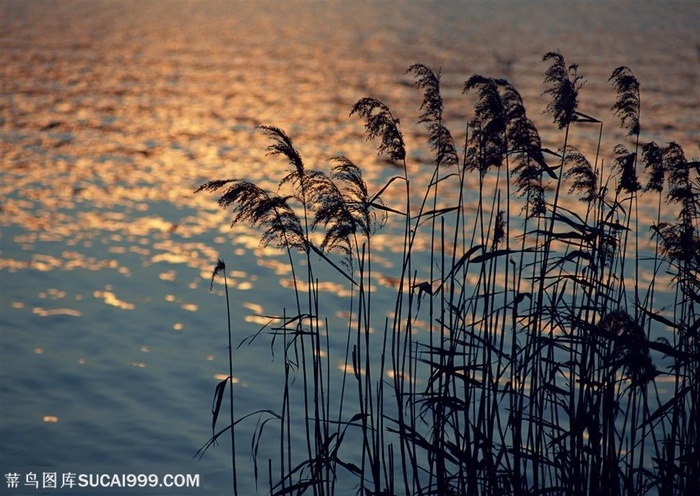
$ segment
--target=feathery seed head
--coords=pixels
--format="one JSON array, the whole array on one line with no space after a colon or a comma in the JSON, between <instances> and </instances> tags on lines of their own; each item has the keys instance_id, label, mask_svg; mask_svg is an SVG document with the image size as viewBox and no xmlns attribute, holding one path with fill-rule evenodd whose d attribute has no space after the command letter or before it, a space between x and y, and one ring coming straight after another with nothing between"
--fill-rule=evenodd
<instances>
[{"instance_id":1,"label":"feathery seed head","mask_svg":"<svg viewBox=\"0 0 700 496\"><path fill-rule=\"evenodd\" d=\"M544 83L551 85L543 94L552 96L552 100L546 107L545 112L552 114L555 122L561 130L576 119L576 112L578 105L578 94L585 81L577 72L578 68L576 64L566 66L563 56L558 52L548 52L543 56L543 61L553 61L545 73Z\"/></svg>"},{"instance_id":2,"label":"feathery seed head","mask_svg":"<svg viewBox=\"0 0 700 496\"><path fill-rule=\"evenodd\" d=\"M365 127L367 134L367 139L370 140L379 137L381 141L378 147L378 152L387 154L390 161L395 162L404 160L406 154L402 133L398 130L399 120L394 118L389 108L382 102L374 98L366 97L358 101L353 107L350 113L351 116L356 114L365 119Z\"/></svg>"},{"instance_id":3,"label":"feathery seed head","mask_svg":"<svg viewBox=\"0 0 700 496\"><path fill-rule=\"evenodd\" d=\"M621 66L615 69L608 81L612 81L615 89L618 93L618 97L615 103L611 108L614 112L621 120L621 127L628 129L628 135L639 135L640 131L640 126L639 119L641 103L640 96L640 86L638 81L630 69L625 66Z\"/></svg>"}]
</instances>

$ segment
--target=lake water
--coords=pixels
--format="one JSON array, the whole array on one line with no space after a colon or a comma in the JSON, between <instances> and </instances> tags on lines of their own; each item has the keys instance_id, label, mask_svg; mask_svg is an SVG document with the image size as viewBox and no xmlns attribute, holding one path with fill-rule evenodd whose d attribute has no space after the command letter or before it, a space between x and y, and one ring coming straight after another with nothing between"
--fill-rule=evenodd
<instances>
[{"instance_id":1,"label":"lake water","mask_svg":"<svg viewBox=\"0 0 700 496\"><path fill-rule=\"evenodd\" d=\"M403 71L417 61L441 70L448 123L457 137L471 114L468 98L460 94L465 80L474 73L507 78L519 89L547 147L557 148L560 137L544 110L542 55L558 49L586 78L580 110L606 122L606 139L613 143L627 139L609 109L616 97L607 81L614 68L627 64L642 83L642 139L680 143L689 157L700 155L698 2L385 2L3 1L0 8L1 123L2 127L0 309L0 467L3 473L27 474L108 473L200 474L200 487L171 494L216 495L230 492L230 461L225 441L200 460L192 456L211 434L211 399L217 382L228 373L225 300L220 282L210 291L210 275L219 256L227 261L236 344L267 322L258 315L279 313L294 306L285 257L278 251L259 247L259 233L241 226L230 230L228 215L219 211L212 197L192 191L209 178L245 177L272 188L287 168L283 160L264 156L269 142L255 127L272 124L288 131L309 167L326 168L330 157L343 154L361 165L374 191L395 173L365 140L362 122L347 116L354 102L369 94L385 101L401 119L415 175L426 158L422 128L416 125L421 97ZM240 412L279 407L281 360L272 358L269 339L263 336L235 352L236 404ZM378 286L386 285L401 246L391 230L382 236L375 264ZM328 271L324 304L330 317L344 311L346 286ZM241 467L246 466L253 423L242 425ZM250 472L242 471L241 494L255 494ZM594 150L596 134L577 137L584 153ZM331 337L331 349L344 350L344 332ZM10 489L1 480L0 494L26 493L27 488ZM331 358L339 382L342 356ZM379 290L375 305L388 304ZM40 494L69 494L48 488Z\"/></svg>"}]
</instances>

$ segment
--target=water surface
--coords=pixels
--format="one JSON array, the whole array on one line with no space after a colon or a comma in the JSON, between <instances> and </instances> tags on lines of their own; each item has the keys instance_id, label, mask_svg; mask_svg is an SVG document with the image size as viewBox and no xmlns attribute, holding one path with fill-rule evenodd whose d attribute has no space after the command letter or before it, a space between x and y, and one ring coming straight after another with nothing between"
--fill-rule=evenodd
<instances>
[{"instance_id":1,"label":"water surface","mask_svg":"<svg viewBox=\"0 0 700 496\"><path fill-rule=\"evenodd\" d=\"M210 403L214 388L227 369L223 288L218 281L210 293L210 275L218 256L226 260L232 293L232 315L237 343L267 322L259 315L276 314L293 305L289 270L280 251L260 247L257 232L240 226L232 230L210 196L192 193L205 179L242 176L272 188L288 167L282 160L264 156L268 142L255 127L263 124L279 126L291 135L309 167L325 169L331 156L345 154L361 166L374 190L395 173L364 139L362 123L347 115L357 99L370 95L386 101L400 118L410 151L410 169L419 179L428 160L422 128L415 125L421 97L403 71L417 61L441 70L448 122L458 137L471 114L469 97L461 94L464 81L474 73L510 79L522 93L530 116L539 126L545 145L555 149L562 138L543 111L542 54L558 49L586 78L580 110L604 120L609 143L627 139L609 110L615 97L607 80L615 66L629 65L641 82L643 139L680 142L689 156L699 155L698 2L194 2L80 2L2 1L0 35L2 155L0 417L0 468L5 472L199 473L203 487L176 494L222 494L230 488L227 444L214 448L200 461L192 456L211 433ZM237 404L244 410L279 407L280 363L271 356L269 339L264 337L236 351ZM389 287L400 244L390 229L377 244L377 285ZM347 286L328 272L324 302L331 317L345 312ZM581 131L577 141L585 153L594 150L597 133ZM242 494L254 494L250 473L243 474ZM342 351L344 333L330 330L333 346ZM241 426L245 448L254 426ZM241 464L250 460L242 449Z\"/></svg>"}]
</instances>

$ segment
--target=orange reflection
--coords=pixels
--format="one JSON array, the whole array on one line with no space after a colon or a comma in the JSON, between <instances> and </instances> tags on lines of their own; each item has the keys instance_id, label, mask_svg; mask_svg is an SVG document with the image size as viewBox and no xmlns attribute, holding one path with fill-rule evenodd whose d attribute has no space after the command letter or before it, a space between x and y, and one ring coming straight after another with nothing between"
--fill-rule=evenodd
<instances>
[{"instance_id":1,"label":"orange reflection","mask_svg":"<svg viewBox=\"0 0 700 496\"><path fill-rule=\"evenodd\" d=\"M213 376L217 381L223 381L229 379L229 375L227 374L218 373ZM239 378L235 377L234 377L229 381L234 384L240 383L239 382Z\"/></svg>"},{"instance_id":2,"label":"orange reflection","mask_svg":"<svg viewBox=\"0 0 700 496\"><path fill-rule=\"evenodd\" d=\"M77 310L67 308L63 308L51 309L50 310L36 307L31 311L36 315L38 315L42 317L46 317L58 315L65 315L77 317L83 316L81 312Z\"/></svg>"},{"instance_id":3,"label":"orange reflection","mask_svg":"<svg viewBox=\"0 0 700 496\"><path fill-rule=\"evenodd\" d=\"M93 292L93 296L99 299L103 299L105 304L119 308L125 310L133 310L137 307L133 303L129 303L118 298L115 293L106 289L102 291L98 290Z\"/></svg>"}]
</instances>

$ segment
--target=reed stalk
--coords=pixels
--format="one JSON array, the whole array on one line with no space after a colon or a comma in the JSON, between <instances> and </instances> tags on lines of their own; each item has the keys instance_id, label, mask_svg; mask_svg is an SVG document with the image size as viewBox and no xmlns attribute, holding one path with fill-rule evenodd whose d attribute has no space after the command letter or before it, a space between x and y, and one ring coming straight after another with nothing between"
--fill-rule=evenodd
<instances>
[{"instance_id":1,"label":"reed stalk","mask_svg":"<svg viewBox=\"0 0 700 496\"><path fill-rule=\"evenodd\" d=\"M418 122L427 126L428 144L435 158L424 188L410 180L406 144L397 118L385 103L370 97L359 100L350 112L363 120L368 138L376 141L378 152L403 170L371 194L358 166L345 157L334 157L330 171L309 170L283 130L265 125L261 130L273 141L267 151L287 158L291 168L274 193L242 180L209 181L197 190L223 191L218 205L233 211L233 222L249 222L263 229L262 242L286 249L294 281L296 314L283 313L271 335L282 335L285 389L279 414L266 407L235 420L231 406L231 426L214 434L201 453L230 427L233 447L235 426L254 415L259 418L255 433L255 454L267 421L280 421L279 458L267 460L270 495L311 494L413 495L570 494L581 495L682 494L697 482L700 396L697 297L700 287L699 181L697 161L687 161L679 144L658 145L641 141L639 84L629 68L617 68L610 78L619 97L612 109L634 140L634 150L616 144L607 168L602 120L579 111L579 92L585 83L575 64L567 66L561 53L545 54L546 109L563 135L557 152L545 148L517 90L506 80L475 75L465 82L464 91L477 97L472 117L468 118L461 157L444 122L439 73L420 63L407 69L423 95ZM389 317L371 298L378 274L373 267L373 233L387 222L401 222L403 235L392 312ZM350 288L344 350L330 346L330 320L321 315L324 304L315 266L324 263ZM655 237L655 250L649 255L641 251L639 239L645 233L638 202L647 191L657 195L657 219L649 227ZM575 148L581 125L599 128L595 155L591 161ZM671 273L674 299L659 309L657 274ZM402 207L384 204L383 196L402 182ZM652 262L652 280L645 289L640 282L640 261ZM666 202L678 209L674 219L662 218L662 188L667 182ZM300 251L307 271L299 281L292 251ZM346 371L338 378L330 368L331 356L339 356ZM292 430L301 428L305 434L304 450L293 446ZM640 155L650 180L643 189L636 169ZM293 417L291 401L299 388L303 416ZM465 192L470 174L477 174L475 199ZM454 192L452 203L443 204L443 192ZM233 456L234 495L239 477ZM572 207L568 200L575 194L581 207ZM664 396L657 382L673 389ZM425 257L416 248L427 245Z\"/></svg>"}]
</instances>

